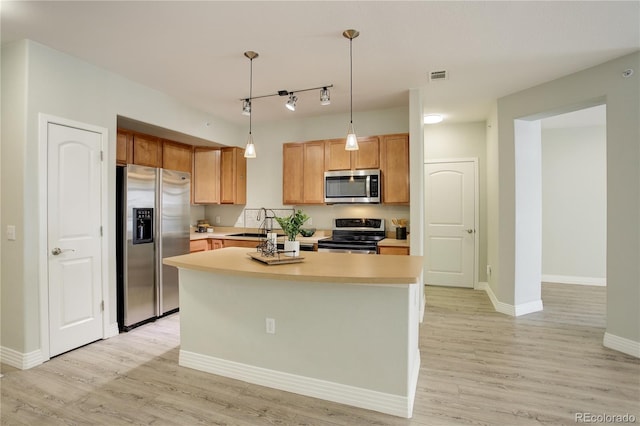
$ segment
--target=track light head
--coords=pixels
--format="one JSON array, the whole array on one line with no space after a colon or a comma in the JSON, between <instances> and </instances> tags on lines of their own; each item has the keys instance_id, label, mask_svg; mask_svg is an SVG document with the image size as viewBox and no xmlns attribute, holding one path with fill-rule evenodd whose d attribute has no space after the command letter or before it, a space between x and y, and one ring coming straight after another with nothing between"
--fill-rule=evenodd
<instances>
[{"instance_id":1,"label":"track light head","mask_svg":"<svg viewBox=\"0 0 640 426\"><path fill-rule=\"evenodd\" d=\"M248 99L243 100L242 115L249 116L251 113L251 101Z\"/></svg>"},{"instance_id":2,"label":"track light head","mask_svg":"<svg viewBox=\"0 0 640 426\"><path fill-rule=\"evenodd\" d=\"M323 87L320 91L320 104L324 106L324 105L328 105L331 103L330 100L330 96L329 91L327 87Z\"/></svg>"},{"instance_id":3,"label":"track light head","mask_svg":"<svg viewBox=\"0 0 640 426\"><path fill-rule=\"evenodd\" d=\"M297 96L296 97L292 91L289 96L289 98L286 104L287 109L292 110L290 111L295 111L296 108Z\"/></svg>"}]
</instances>

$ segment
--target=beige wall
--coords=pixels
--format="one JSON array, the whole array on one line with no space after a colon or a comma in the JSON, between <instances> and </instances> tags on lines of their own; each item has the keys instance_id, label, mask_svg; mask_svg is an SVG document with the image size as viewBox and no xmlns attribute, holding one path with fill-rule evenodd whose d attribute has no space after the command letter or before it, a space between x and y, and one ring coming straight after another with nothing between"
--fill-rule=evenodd
<instances>
[{"instance_id":1,"label":"beige wall","mask_svg":"<svg viewBox=\"0 0 640 426\"><path fill-rule=\"evenodd\" d=\"M487 177L486 162L486 122L474 122L472 123L461 123L428 125L424 125L425 160L446 159L477 158L478 162L479 198L478 202L479 210L479 228L476 235L479 239L479 257L477 265L478 282L487 282L486 270L487 260L487 245L486 182Z\"/></svg>"},{"instance_id":2,"label":"beige wall","mask_svg":"<svg viewBox=\"0 0 640 426\"><path fill-rule=\"evenodd\" d=\"M515 202L514 120L522 118L534 119L604 103L607 110L607 333L636 343L640 342L640 268L638 262L640 255L640 131L639 72L628 78L622 78L622 71L630 68L640 71L640 53L635 53L500 99L497 106L498 128L497 145L492 137L488 139L488 167L497 166L488 180L488 192L498 196L489 198L488 215L497 214L496 229L490 228L488 262L499 261L499 275L494 275L489 281L492 290L503 303L516 304L521 290L514 286L515 242L516 213Z\"/></svg>"}]
</instances>

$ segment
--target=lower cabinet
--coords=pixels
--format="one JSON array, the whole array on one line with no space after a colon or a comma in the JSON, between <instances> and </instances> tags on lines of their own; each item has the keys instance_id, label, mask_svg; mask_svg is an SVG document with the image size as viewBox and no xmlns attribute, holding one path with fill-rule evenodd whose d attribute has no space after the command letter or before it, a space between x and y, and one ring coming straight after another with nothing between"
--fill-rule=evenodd
<instances>
[{"instance_id":1,"label":"lower cabinet","mask_svg":"<svg viewBox=\"0 0 640 426\"><path fill-rule=\"evenodd\" d=\"M224 247L223 242L223 240L219 239L209 239L209 249L211 250L220 249Z\"/></svg>"},{"instance_id":2,"label":"lower cabinet","mask_svg":"<svg viewBox=\"0 0 640 426\"><path fill-rule=\"evenodd\" d=\"M256 248L259 243L259 241L251 240L242 240L224 239L223 242L223 247L239 247L252 248Z\"/></svg>"},{"instance_id":3,"label":"lower cabinet","mask_svg":"<svg viewBox=\"0 0 640 426\"><path fill-rule=\"evenodd\" d=\"M191 240L190 243L190 253L205 251L209 250L209 244L207 240L205 239L201 239L199 240Z\"/></svg>"},{"instance_id":4,"label":"lower cabinet","mask_svg":"<svg viewBox=\"0 0 640 426\"><path fill-rule=\"evenodd\" d=\"M385 255L409 255L410 251L409 247L380 247L379 245L378 250L378 254Z\"/></svg>"}]
</instances>

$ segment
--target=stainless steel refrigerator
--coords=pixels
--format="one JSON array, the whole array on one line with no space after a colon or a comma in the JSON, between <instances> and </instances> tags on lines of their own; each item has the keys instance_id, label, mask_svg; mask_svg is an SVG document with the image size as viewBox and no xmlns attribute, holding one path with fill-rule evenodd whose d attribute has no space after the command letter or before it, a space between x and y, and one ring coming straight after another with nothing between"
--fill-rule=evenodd
<instances>
[{"instance_id":1,"label":"stainless steel refrigerator","mask_svg":"<svg viewBox=\"0 0 640 426\"><path fill-rule=\"evenodd\" d=\"M179 306L178 283L178 272L176 268L162 264L162 258L189 253L190 199L191 178L189 173L132 165L119 167L117 173L117 249L118 291L118 321L120 329L126 331L137 326L178 310Z\"/></svg>"}]
</instances>

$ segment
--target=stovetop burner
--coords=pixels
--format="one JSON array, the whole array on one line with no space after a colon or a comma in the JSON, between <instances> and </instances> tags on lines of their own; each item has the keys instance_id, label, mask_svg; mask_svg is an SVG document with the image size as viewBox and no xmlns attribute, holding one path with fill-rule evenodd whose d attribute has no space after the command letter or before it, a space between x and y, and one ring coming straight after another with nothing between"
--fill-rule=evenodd
<instances>
[{"instance_id":1,"label":"stovetop burner","mask_svg":"<svg viewBox=\"0 0 640 426\"><path fill-rule=\"evenodd\" d=\"M375 252L379 241L385 238L384 219L356 218L340 218L334 220L334 225L331 238L318 241L318 249L336 249L347 248L355 251L359 250L369 252Z\"/></svg>"}]
</instances>

